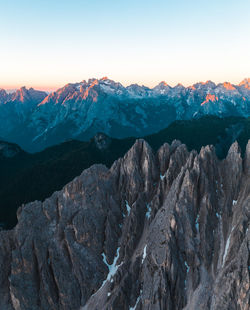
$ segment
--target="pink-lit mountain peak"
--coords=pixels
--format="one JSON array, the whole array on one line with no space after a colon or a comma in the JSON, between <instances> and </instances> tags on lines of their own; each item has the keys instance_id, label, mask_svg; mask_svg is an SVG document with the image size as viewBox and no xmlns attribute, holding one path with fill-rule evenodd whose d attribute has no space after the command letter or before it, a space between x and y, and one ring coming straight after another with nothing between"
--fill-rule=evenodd
<instances>
[{"instance_id":1,"label":"pink-lit mountain peak","mask_svg":"<svg viewBox=\"0 0 250 310\"><path fill-rule=\"evenodd\" d=\"M246 78L241 82L240 81L239 86L243 86L248 89L250 90L250 78Z\"/></svg>"},{"instance_id":2,"label":"pink-lit mountain peak","mask_svg":"<svg viewBox=\"0 0 250 310\"><path fill-rule=\"evenodd\" d=\"M163 81L161 82L156 86L153 89L153 90L155 93L159 93L161 95L165 95L173 88L171 87L164 81Z\"/></svg>"},{"instance_id":3,"label":"pink-lit mountain peak","mask_svg":"<svg viewBox=\"0 0 250 310\"><path fill-rule=\"evenodd\" d=\"M34 88L30 88L28 89L24 86L22 87L12 94L11 99L13 101L22 102L31 101L35 103L41 102L47 95L47 93L43 91L35 90Z\"/></svg>"},{"instance_id":4,"label":"pink-lit mountain peak","mask_svg":"<svg viewBox=\"0 0 250 310\"><path fill-rule=\"evenodd\" d=\"M167 85L169 84L164 81L163 81L159 83L160 86L169 87L171 86Z\"/></svg>"},{"instance_id":5,"label":"pink-lit mountain peak","mask_svg":"<svg viewBox=\"0 0 250 310\"><path fill-rule=\"evenodd\" d=\"M163 81L162 80L159 84L154 87L154 89L158 87L159 88L171 88L171 87L167 82Z\"/></svg>"},{"instance_id":6,"label":"pink-lit mountain peak","mask_svg":"<svg viewBox=\"0 0 250 310\"><path fill-rule=\"evenodd\" d=\"M68 83L63 87L58 89L58 90L51 93L39 104L39 106L52 102L55 104L62 104L65 99L69 99L77 90L77 86L79 83L78 84Z\"/></svg>"},{"instance_id":7,"label":"pink-lit mountain peak","mask_svg":"<svg viewBox=\"0 0 250 310\"><path fill-rule=\"evenodd\" d=\"M218 96L216 96L212 94L208 94L207 93L206 98L201 104L201 106L202 106L207 103L210 102L214 102L218 101Z\"/></svg>"},{"instance_id":8,"label":"pink-lit mountain peak","mask_svg":"<svg viewBox=\"0 0 250 310\"><path fill-rule=\"evenodd\" d=\"M22 102L26 101L24 100L26 99L30 96L29 95L28 91L25 86L23 87L22 87L15 92L17 93L14 93L13 101L14 100L18 100Z\"/></svg>"},{"instance_id":9,"label":"pink-lit mountain peak","mask_svg":"<svg viewBox=\"0 0 250 310\"><path fill-rule=\"evenodd\" d=\"M205 82L199 82L203 85L208 85L214 82L210 81L212 80L208 80Z\"/></svg>"},{"instance_id":10,"label":"pink-lit mountain peak","mask_svg":"<svg viewBox=\"0 0 250 310\"><path fill-rule=\"evenodd\" d=\"M224 82L223 85L225 89L230 90L236 90L236 89L232 84L228 82Z\"/></svg>"}]
</instances>

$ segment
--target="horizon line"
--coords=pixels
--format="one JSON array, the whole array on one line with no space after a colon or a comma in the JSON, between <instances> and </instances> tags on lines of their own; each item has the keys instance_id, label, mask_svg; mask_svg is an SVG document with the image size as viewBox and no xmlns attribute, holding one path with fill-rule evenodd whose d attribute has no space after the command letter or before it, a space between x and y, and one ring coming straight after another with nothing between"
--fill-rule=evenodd
<instances>
[{"instance_id":1,"label":"horizon line","mask_svg":"<svg viewBox=\"0 0 250 310\"><path fill-rule=\"evenodd\" d=\"M22 88L38 90L47 92L51 92L56 91L64 87L69 84L76 84L84 82L88 82L90 80L103 80L107 79L121 84L125 88L132 85L137 85L141 87L146 87L150 89L151 89L157 86L162 83L165 83L172 88L177 87L175 86L181 85L185 87L186 88L192 87L193 85L201 83L201 84L205 84L209 82L212 82L217 85L222 84L228 83L232 85L238 86L244 81L249 81L250 79L250 78L246 77L242 79L236 84L232 82L226 81L221 82L217 83L210 79L209 79L205 81L198 81L194 83L190 84L191 83L183 83L179 82L173 86L173 83L172 85L164 80L159 81L161 82L150 84L154 86L149 86L142 83L122 83L118 81L112 79L105 76L106 77L84 79L80 81L74 82L70 82L63 84L55 86L43 86L28 84L20 86L21 84L14 86L1 86L0 84L0 89L2 89L9 93L14 92Z\"/></svg>"}]
</instances>

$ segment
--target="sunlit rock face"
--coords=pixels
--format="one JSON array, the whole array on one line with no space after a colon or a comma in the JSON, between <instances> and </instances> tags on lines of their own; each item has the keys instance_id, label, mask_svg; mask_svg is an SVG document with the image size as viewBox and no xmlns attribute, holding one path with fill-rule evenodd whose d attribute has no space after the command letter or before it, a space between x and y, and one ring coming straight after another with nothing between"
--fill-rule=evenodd
<instances>
[{"instance_id":1,"label":"sunlit rock face","mask_svg":"<svg viewBox=\"0 0 250 310\"><path fill-rule=\"evenodd\" d=\"M203 105L211 101L211 102L215 102L218 101L218 96L213 95L209 94L207 96L206 94L206 99L200 104Z\"/></svg>"},{"instance_id":2,"label":"sunlit rock face","mask_svg":"<svg viewBox=\"0 0 250 310\"><path fill-rule=\"evenodd\" d=\"M241 86L242 86L247 89L250 89L250 78L246 79L245 79L238 85Z\"/></svg>"},{"instance_id":3,"label":"sunlit rock face","mask_svg":"<svg viewBox=\"0 0 250 310\"><path fill-rule=\"evenodd\" d=\"M123 138L133 136L144 136L158 131L166 127L175 120L180 120L196 118L206 115L214 115L222 117L231 116L250 116L250 92L249 79L245 79L238 85L233 85L227 82L216 85L213 81L200 82L186 88L181 83L172 88L165 81L153 88L133 84L127 87L105 77L101 79L91 79L77 83L70 83L54 92L48 94L30 89L22 88L11 94L7 94L4 90L0 90L0 136L6 140L17 143L26 150L31 152L38 151L52 145L71 139L89 140L97 133L102 132L114 138Z\"/></svg>"},{"instance_id":4,"label":"sunlit rock face","mask_svg":"<svg viewBox=\"0 0 250 310\"><path fill-rule=\"evenodd\" d=\"M247 146L244 159L241 158L240 150L236 142L232 145L225 160L219 162L212 146L203 147L199 154L194 151L188 152L186 146L175 140L171 145L165 143L155 154L145 140L137 140L133 147L109 169L102 165L95 165L86 170L62 189L43 202L36 201L22 206L18 212L18 224L13 230L0 232L0 309L22 310L35 309L91 310L116 309L134 309L138 310L159 309L169 310L192 309L245 310L249 309L250 292L249 288L250 198L250 140Z\"/></svg>"}]
</instances>

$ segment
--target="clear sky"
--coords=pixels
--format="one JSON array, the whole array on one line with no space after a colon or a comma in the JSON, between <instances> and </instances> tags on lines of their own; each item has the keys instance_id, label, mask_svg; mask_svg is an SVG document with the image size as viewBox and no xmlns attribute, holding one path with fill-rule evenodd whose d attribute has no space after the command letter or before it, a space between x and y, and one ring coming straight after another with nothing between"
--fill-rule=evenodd
<instances>
[{"instance_id":1,"label":"clear sky","mask_svg":"<svg viewBox=\"0 0 250 310\"><path fill-rule=\"evenodd\" d=\"M105 76L121 82L125 85L135 82L149 86L153 86L164 80L173 86L179 82L187 85L210 79L216 82L229 81L236 84L244 78L250 76L250 0L137 0L9 0L0 0L0 88L14 88L22 86L50 89L57 88L69 82L76 82L93 77L99 78Z\"/></svg>"}]
</instances>

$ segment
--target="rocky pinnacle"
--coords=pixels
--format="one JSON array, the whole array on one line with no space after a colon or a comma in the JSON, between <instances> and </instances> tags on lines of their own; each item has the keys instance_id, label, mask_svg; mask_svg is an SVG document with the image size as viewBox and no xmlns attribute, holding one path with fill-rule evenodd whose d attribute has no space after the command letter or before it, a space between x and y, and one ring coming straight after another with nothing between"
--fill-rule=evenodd
<instances>
[{"instance_id":1,"label":"rocky pinnacle","mask_svg":"<svg viewBox=\"0 0 250 310\"><path fill-rule=\"evenodd\" d=\"M78 177L43 202L37 201L21 206L18 211L18 224L13 230L0 232L0 310L7 310L62 310L182 310L227 310L249 310L250 296L250 146L249 140L243 160L237 141L232 145L226 158L222 161L217 160L213 146L202 147L199 154L195 151L188 152L186 146L175 140L171 145L165 144L155 153L144 140L137 140L133 147L109 169L102 165L95 165L86 170Z\"/></svg>"}]
</instances>

